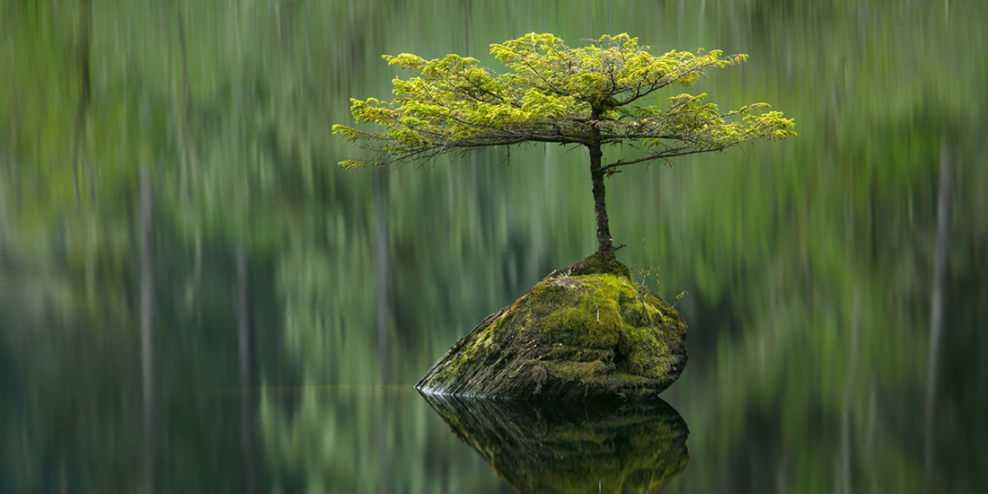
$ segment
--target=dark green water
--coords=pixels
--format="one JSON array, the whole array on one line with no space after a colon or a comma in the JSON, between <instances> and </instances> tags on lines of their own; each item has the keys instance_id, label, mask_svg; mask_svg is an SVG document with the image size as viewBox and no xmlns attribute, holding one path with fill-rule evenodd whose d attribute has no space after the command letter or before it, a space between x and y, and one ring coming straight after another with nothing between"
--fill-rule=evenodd
<instances>
[{"instance_id":1,"label":"dark green water","mask_svg":"<svg viewBox=\"0 0 988 494\"><path fill-rule=\"evenodd\" d=\"M537 2L372 1L62 2L0 0L0 470L0 492L330 492L334 493L641 492L646 485L668 492L983 492L987 489L988 289L988 138L988 8L983 1L841 1ZM688 370L653 408L509 408L475 403L435 409L410 387L432 363L485 316L512 302L545 275L596 249L586 153L539 146L396 170L341 171L334 163L356 152L329 134L332 123L349 123L348 97L388 97L395 72L379 55L409 52L432 58L459 52L492 63L487 46L534 31L554 33L569 41L626 31L657 50L710 48L750 54L749 63L714 74L691 89L728 109L763 100L797 120L798 138L627 171L608 180L611 227L626 262L658 271L653 289L668 300L688 290L678 307L690 325Z\"/></svg>"}]
</instances>

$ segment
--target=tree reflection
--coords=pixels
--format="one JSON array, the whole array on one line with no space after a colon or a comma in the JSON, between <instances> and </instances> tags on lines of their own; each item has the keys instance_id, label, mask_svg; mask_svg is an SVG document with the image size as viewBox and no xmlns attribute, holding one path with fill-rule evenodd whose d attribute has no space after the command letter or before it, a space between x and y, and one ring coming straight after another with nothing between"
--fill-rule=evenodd
<instances>
[{"instance_id":1,"label":"tree reflection","mask_svg":"<svg viewBox=\"0 0 988 494\"><path fill-rule=\"evenodd\" d=\"M661 400L642 402L550 402L508 401L428 395L423 395L436 412L447 422L458 437L478 452L500 477L520 493L633 492L658 492L685 468L689 459L686 443L689 432L685 422L675 409Z\"/></svg>"}]
</instances>

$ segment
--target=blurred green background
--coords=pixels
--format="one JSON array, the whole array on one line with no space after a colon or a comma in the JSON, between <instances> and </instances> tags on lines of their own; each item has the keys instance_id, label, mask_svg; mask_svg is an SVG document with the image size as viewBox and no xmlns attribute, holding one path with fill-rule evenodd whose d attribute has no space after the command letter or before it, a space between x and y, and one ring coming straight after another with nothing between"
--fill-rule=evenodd
<instances>
[{"instance_id":1,"label":"blurred green background","mask_svg":"<svg viewBox=\"0 0 988 494\"><path fill-rule=\"evenodd\" d=\"M471 55L493 66L487 46L534 31L555 33L574 45L601 34L627 32L657 51L711 49L750 54L750 61L702 80L695 88L726 109L764 100L797 120L798 138L627 171L608 180L611 229L627 262L659 271L653 290L668 300L687 289L679 308L689 324L690 363L682 379L663 395L689 425L689 463L664 492L983 492L988 489L986 409L988 330L988 166L988 4L982 1L863 0L541 1L262 0L244 1L0 0L0 492L341 492L448 493L512 491L410 387L426 369L482 318L515 300L542 277L596 249L586 151L547 147L496 149L463 160L385 170L342 171L335 163L357 151L329 134L332 123L350 123L348 97L388 97L395 70L380 54Z\"/></svg>"}]
</instances>

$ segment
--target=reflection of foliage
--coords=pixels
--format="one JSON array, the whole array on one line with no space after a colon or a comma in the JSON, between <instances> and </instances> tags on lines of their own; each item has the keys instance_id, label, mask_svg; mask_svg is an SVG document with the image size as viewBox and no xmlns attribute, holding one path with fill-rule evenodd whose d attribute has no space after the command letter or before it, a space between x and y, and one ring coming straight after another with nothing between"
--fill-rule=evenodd
<instances>
[{"instance_id":1,"label":"reflection of foliage","mask_svg":"<svg viewBox=\"0 0 988 494\"><path fill-rule=\"evenodd\" d=\"M686 446L688 431L686 424L674 409L661 400L630 402L546 402L508 401L424 395L426 399L450 426L460 439L476 450L502 478L520 493L657 492L685 468L689 458Z\"/></svg>"},{"instance_id":2,"label":"reflection of foliage","mask_svg":"<svg viewBox=\"0 0 988 494\"><path fill-rule=\"evenodd\" d=\"M347 280L371 278L374 272L359 272L359 268L369 269L369 262L358 262L360 249L352 249L353 255L329 257L325 252L296 248L289 250L279 263L279 290L284 317L281 324L286 357L298 365L309 380L327 384L368 384L381 381L383 377L377 375L377 362L373 359L366 359L361 362L338 358L337 355L373 355L376 346L372 339L347 337L346 328L362 327L371 328L374 324L374 297L372 284L352 283Z\"/></svg>"},{"instance_id":3,"label":"reflection of foliage","mask_svg":"<svg viewBox=\"0 0 988 494\"><path fill-rule=\"evenodd\" d=\"M261 399L259 418L259 431L272 492L384 492L390 486L394 491L421 494L467 492L492 492L496 482L488 467L480 462L464 461L465 449L410 387L382 390L370 387L308 387L297 390L265 390Z\"/></svg>"},{"instance_id":4,"label":"reflection of foliage","mask_svg":"<svg viewBox=\"0 0 988 494\"><path fill-rule=\"evenodd\" d=\"M126 327L128 321L123 294L89 291L82 269L85 264L66 257L64 247L53 237L36 238L29 251L0 233L0 360L0 382L5 397L0 405L0 434L4 439L0 449L0 490L19 492L51 492L67 485L87 486L78 492L115 491L135 478L101 466L108 462L117 465L121 471L140 471L139 444L123 438L140 437L140 422L130 420L125 406L97 395L94 390L111 388L113 376L131 374L140 366L131 349L137 347L135 334L121 334L108 328ZM100 258L89 261L100 267L92 286L123 283L111 259ZM93 442L91 435L99 429L115 432ZM112 244L95 251L104 254L113 252ZM135 390L132 386L120 385L122 395Z\"/></svg>"}]
</instances>

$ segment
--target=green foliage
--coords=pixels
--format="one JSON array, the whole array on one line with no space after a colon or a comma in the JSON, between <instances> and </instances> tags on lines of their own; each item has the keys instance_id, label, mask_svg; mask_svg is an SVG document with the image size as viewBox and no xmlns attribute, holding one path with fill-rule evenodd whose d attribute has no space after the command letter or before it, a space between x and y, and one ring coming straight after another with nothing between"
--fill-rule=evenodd
<instances>
[{"instance_id":1,"label":"green foliage","mask_svg":"<svg viewBox=\"0 0 988 494\"><path fill-rule=\"evenodd\" d=\"M445 153L464 154L492 146L506 146L537 142L597 146L630 143L647 151L642 158L611 163L603 168L612 173L618 166L703 152L717 151L759 139L780 139L794 134L794 122L775 111L753 113L770 106L759 102L723 114L715 104L705 102L706 95L681 94L666 99L664 105L640 105L661 89L672 85L692 86L706 73L746 61L747 55L722 56L721 50L689 52L675 50L656 56L629 35L603 36L585 47L571 48L553 34L531 34L491 46L490 54L512 70L502 74L480 65L478 59L453 55L428 61L414 54L384 55L388 63L415 72L414 78L393 80L395 98L391 103L372 98L352 101L351 113L358 124L380 124L384 132L369 132L343 125L333 125L333 132L375 153L370 160L350 159L339 162L345 168L432 159Z\"/></svg>"},{"instance_id":2,"label":"green foliage","mask_svg":"<svg viewBox=\"0 0 988 494\"><path fill-rule=\"evenodd\" d=\"M643 314L648 318L648 313L646 309L646 301L648 296L651 292L648 287L647 282L649 276L651 275L656 279L658 274L649 268L636 268L631 269L633 284L635 288L635 298L642 304Z\"/></svg>"},{"instance_id":3,"label":"green foliage","mask_svg":"<svg viewBox=\"0 0 988 494\"><path fill-rule=\"evenodd\" d=\"M675 303L671 304L674 309L675 307L685 296L689 294L689 292L684 290L675 296Z\"/></svg>"}]
</instances>

